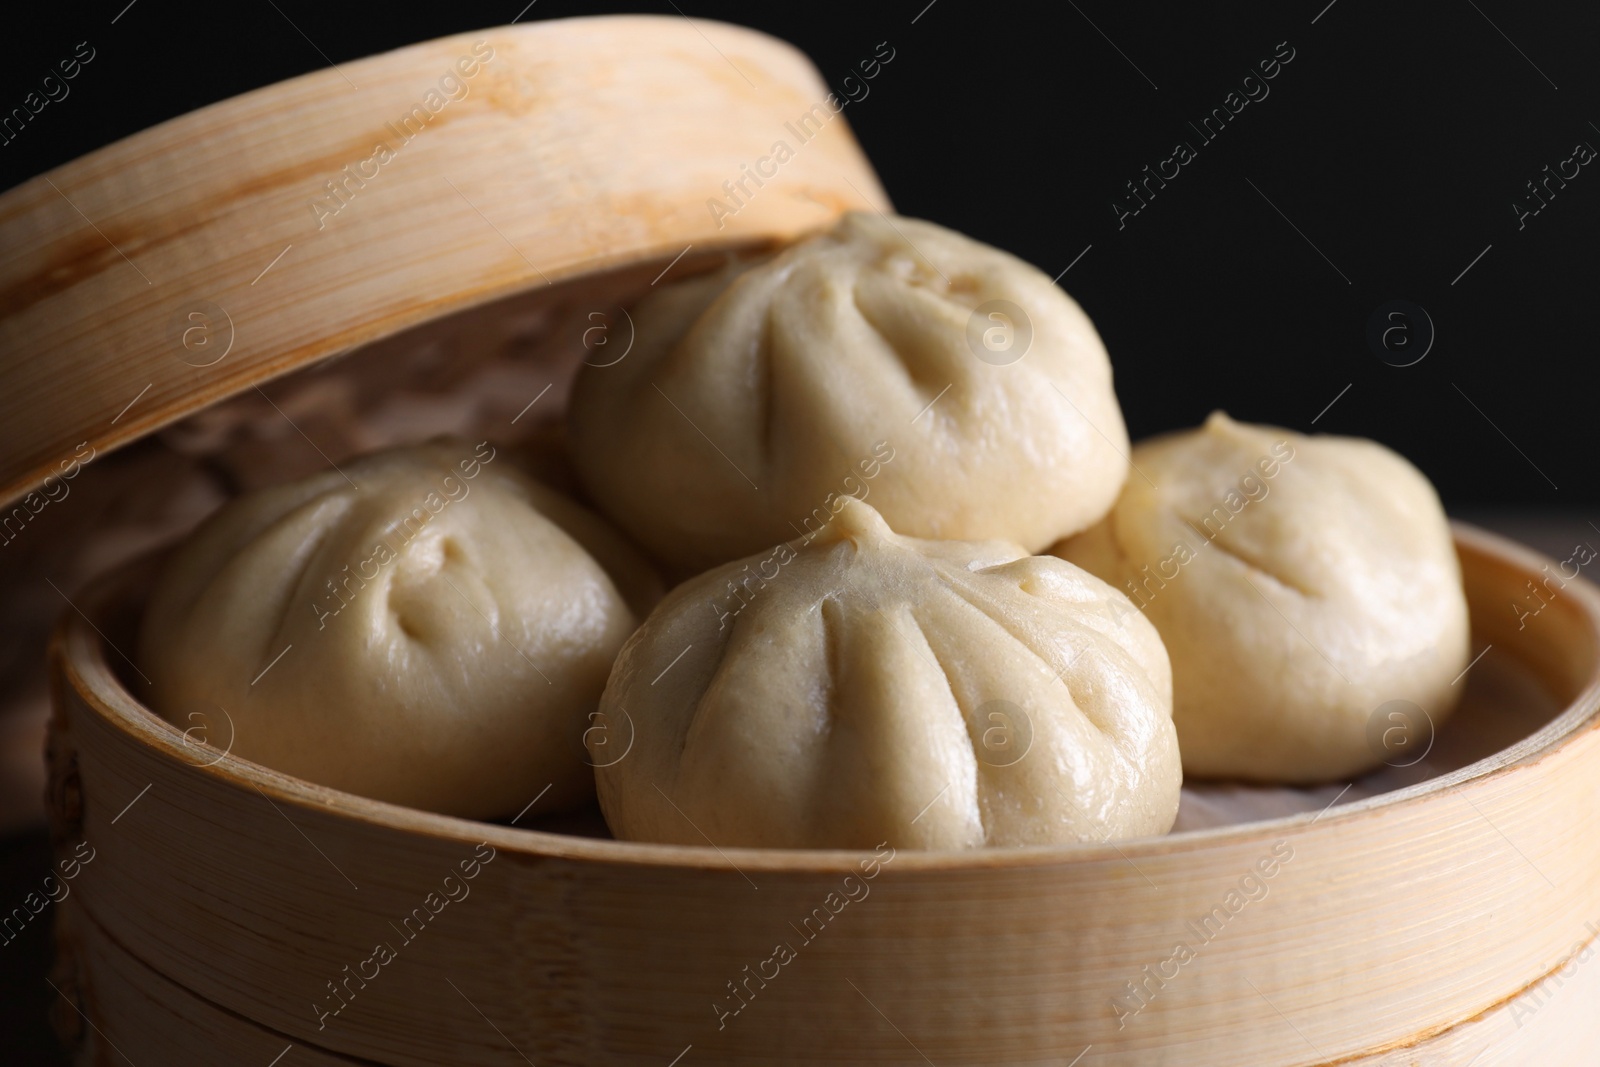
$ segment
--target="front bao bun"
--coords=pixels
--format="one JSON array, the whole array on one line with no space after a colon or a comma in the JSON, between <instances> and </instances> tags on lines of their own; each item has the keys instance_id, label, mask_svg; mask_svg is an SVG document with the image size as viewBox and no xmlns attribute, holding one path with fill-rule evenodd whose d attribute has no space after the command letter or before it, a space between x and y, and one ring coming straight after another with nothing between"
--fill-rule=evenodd
<instances>
[{"instance_id":1,"label":"front bao bun","mask_svg":"<svg viewBox=\"0 0 1600 1067\"><path fill-rule=\"evenodd\" d=\"M674 589L624 647L606 687L597 728L587 734L606 821L617 838L637 841L796 848L964 848L1078 842L1164 834L1174 824L1182 781L1170 711L1170 670L1156 630L1108 586L1069 563L1004 542L927 541L896 535L870 506L851 499L820 533L702 575Z\"/></svg>"},{"instance_id":2,"label":"front bao bun","mask_svg":"<svg viewBox=\"0 0 1600 1067\"><path fill-rule=\"evenodd\" d=\"M376 453L300 481L246 494L221 508L171 557L148 605L141 634L141 667L150 679L150 704L194 744L196 761L214 758L202 743L318 784L439 813L484 819L515 812L549 785L541 811L584 805L594 791L581 740L615 654L651 602L654 579L636 552L596 516L518 472L490 445L444 440ZM636 616L619 586L638 597Z\"/></svg>"},{"instance_id":3,"label":"front bao bun","mask_svg":"<svg viewBox=\"0 0 1600 1067\"><path fill-rule=\"evenodd\" d=\"M1302 435L1273 427L1238 424L1218 411L1201 428L1141 442L1132 453L1136 471L1105 521L1056 548L1057 553L1105 579L1139 605L1161 633L1171 658L1175 689L1174 718L1188 775L1303 784L1350 777L1389 759L1414 759L1455 706L1461 687L1452 684L1467 664L1470 631L1459 566L1441 503L1426 477L1394 452L1365 439ZM1407 732L1413 755L1398 756L1390 746L1391 722ZM1394 700L1420 707L1426 720L1408 710L1392 721L1379 711Z\"/></svg>"},{"instance_id":4,"label":"front bao bun","mask_svg":"<svg viewBox=\"0 0 1600 1067\"><path fill-rule=\"evenodd\" d=\"M852 212L829 231L807 238L759 264L733 263L719 272L663 288L632 309L636 340L624 359L581 368L572 398L568 428L579 475L598 505L652 554L687 575L819 529L843 495L869 499L896 531L923 539L1008 539L1036 552L1100 519L1127 475L1127 438L1105 349L1088 317L1048 276L1008 254L926 221Z\"/></svg>"}]
</instances>

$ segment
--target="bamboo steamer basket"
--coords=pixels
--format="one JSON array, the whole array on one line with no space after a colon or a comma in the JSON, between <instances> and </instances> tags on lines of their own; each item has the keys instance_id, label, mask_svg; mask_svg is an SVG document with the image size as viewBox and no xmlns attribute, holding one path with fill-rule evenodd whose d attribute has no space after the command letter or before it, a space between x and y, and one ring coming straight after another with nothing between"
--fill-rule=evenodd
<instances>
[{"instance_id":1,"label":"bamboo steamer basket","mask_svg":"<svg viewBox=\"0 0 1600 1067\"><path fill-rule=\"evenodd\" d=\"M84 1063L439 1064L1228 1064L1234 1067L1588 1064L1600 1035L1600 966L1588 965L1600 919L1600 859L1591 843L1600 793L1600 592L1574 580L1524 627L1510 610L1547 562L1507 541L1461 526L1456 533L1481 664L1465 674L1470 704L1442 734L1471 754L1446 774L1325 808L1137 841L1012 850L879 854L660 846L611 841L591 821L540 819L536 798L511 826L447 818L332 791L231 756L223 738L199 743L141 705L139 668L125 657L154 569L148 555L75 593L51 644L50 810L60 856L94 848L54 912L58 1023ZM322 373L328 359L382 377L407 339L462 335L509 313L549 312L569 327L729 251L788 240L851 209L888 205L841 119L834 119L720 228L704 202L827 92L802 56L761 35L713 23L633 17L571 20L453 37L296 79L149 130L0 196L0 239L20 252L0 268L0 482L14 498L87 439L103 451L235 404L272 378ZM495 50L472 84L318 229L310 199L345 166L370 154L377 116L400 115L479 39ZM196 309L224 353L183 343ZM442 899L447 874L471 892ZM1173 963L1177 943L1198 944L1194 957ZM847 878L869 894L842 904ZM1522 688L1482 681L1507 670Z\"/></svg>"},{"instance_id":2,"label":"bamboo steamer basket","mask_svg":"<svg viewBox=\"0 0 1600 1067\"><path fill-rule=\"evenodd\" d=\"M880 866L866 896L823 924L808 921L865 858L848 853L641 845L441 817L334 792L198 746L138 703L117 664L151 568L135 565L89 590L59 628L52 664L59 710L54 779L58 838L96 848L64 913L95 1062L186 1062L182 1049L208 1047L244 1063L285 1050L325 1063L672 1063L1032 1063L1309 1065L1584 1064L1594 1045L1600 966L1587 966L1600 905L1592 827L1600 799L1596 705L1600 697L1600 596L1574 584L1524 631L1504 609L1542 562L1503 540L1462 528L1457 534L1478 640L1543 684L1566 709L1528 737L1451 775L1323 812L1123 843L962 853L900 853ZM1292 849L1265 897L1247 906L1120 1029L1109 1001L1153 967L1266 856ZM485 842L494 853L469 890L407 943L396 926ZM331 1021L327 983L344 981L381 941L398 951ZM728 1019L713 1010L771 954L780 941L798 954Z\"/></svg>"}]
</instances>

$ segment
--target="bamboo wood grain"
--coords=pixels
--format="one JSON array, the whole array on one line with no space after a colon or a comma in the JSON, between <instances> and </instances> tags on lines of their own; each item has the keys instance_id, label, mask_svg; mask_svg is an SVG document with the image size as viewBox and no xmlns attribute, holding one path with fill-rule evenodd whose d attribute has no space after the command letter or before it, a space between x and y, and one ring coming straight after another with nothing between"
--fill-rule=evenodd
<instances>
[{"instance_id":1,"label":"bamboo wood grain","mask_svg":"<svg viewBox=\"0 0 1600 1067\"><path fill-rule=\"evenodd\" d=\"M88 1011L96 1017L97 1032L90 1028L83 1050L83 1062L109 1065L121 1062L124 1054L134 1063L240 1062L264 1064L291 1047L298 1067L336 1067L361 1062L288 1041L286 1036L204 1001L140 963L96 925L80 918L78 946L102 993L88 990ZM1600 996L1600 967L1584 967L1593 957L1570 957L1521 997L1415 1044L1409 1042L1388 1052L1343 1061L1341 1067L1521 1067L1532 1064L1560 1066L1586 1063L1594 1045L1593 1005ZM115 1048L104 1033L116 1033Z\"/></svg>"},{"instance_id":2,"label":"bamboo wood grain","mask_svg":"<svg viewBox=\"0 0 1600 1067\"><path fill-rule=\"evenodd\" d=\"M1588 1006L1600 965L1576 961L1600 923L1600 855L1591 842L1600 807L1600 593L1574 581L1524 630L1506 607L1544 561L1477 530L1457 529L1477 638L1535 671L1567 710L1530 737L1489 759L1409 789L1310 815L1102 846L898 855L809 942L797 928L863 859L850 853L671 847L588 839L443 818L325 790L227 756L197 748L141 706L117 678L98 628L113 637L138 600L139 568L97 586L62 623L52 650L62 737L73 749L83 799L79 834L98 849L72 900L142 966L216 1008L315 1049L385 1064L463 1063L666 1064L692 1045L682 1063L1068 1063L1088 1046L1092 1064L1275 1067L1321 1064L1584 1064L1600 1035L1600 1018ZM1261 900L1247 905L1120 1029L1110 1000L1154 965L1280 841L1294 850ZM497 851L460 902L450 903L409 943L392 927L483 841ZM399 950L337 1015L321 1020L313 1004L384 940ZM727 983L746 979L784 941L797 956L719 1028L714 1002L734 1005ZM1566 968L1572 975L1530 1013L1529 990ZM107 998L137 995L96 977L94 998L109 1019Z\"/></svg>"},{"instance_id":3,"label":"bamboo wood grain","mask_svg":"<svg viewBox=\"0 0 1600 1067\"><path fill-rule=\"evenodd\" d=\"M81 996L87 1012L94 1018L95 1027L87 1027L80 1062L98 1065L176 1065L211 1063L244 1064L269 1067L354 1067L361 1062L298 1043L216 1006L161 976L126 952L113 938L87 917L76 913L71 917L80 964L88 980Z\"/></svg>"},{"instance_id":4,"label":"bamboo wood grain","mask_svg":"<svg viewBox=\"0 0 1600 1067\"><path fill-rule=\"evenodd\" d=\"M299 77L174 119L37 177L0 196L0 503L38 485L87 441L101 453L263 381L420 322L509 293L625 265L792 237L854 207L887 208L887 200L842 117L815 111L803 143L785 128L825 100L829 90L803 55L784 43L743 28L674 16L565 19L449 37ZM718 217L708 207L778 140L790 141L794 156L739 200L737 213ZM438 86L460 60L476 62L485 46L493 51L451 100ZM379 142L392 149L388 162L374 162Z\"/></svg>"},{"instance_id":5,"label":"bamboo wood grain","mask_svg":"<svg viewBox=\"0 0 1600 1067\"><path fill-rule=\"evenodd\" d=\"M294 1064L303 1067L339 1067L358 1062L289 1041L286 1036L204 1001L141 964L94 923L77 917L80 951L99 988L87 990L88 1011L95 1015L99 1032L89 1031L83 1051L85 1063L116 1064L124 1054L134 1063L170 1063L211 1062L266 1063L292 1046ZM1593 1005L1600 994L1600 967L1583 967L1591 958L1573 957L1518 1000L1500 1006L1433 1037L1380 1054L1344 1061L1343 1067L1459 1067L1518 1067L1585 1063L1594 1043ZM113 1046L106 1033L117 1035Z\"/></svg>"}]
</instances>

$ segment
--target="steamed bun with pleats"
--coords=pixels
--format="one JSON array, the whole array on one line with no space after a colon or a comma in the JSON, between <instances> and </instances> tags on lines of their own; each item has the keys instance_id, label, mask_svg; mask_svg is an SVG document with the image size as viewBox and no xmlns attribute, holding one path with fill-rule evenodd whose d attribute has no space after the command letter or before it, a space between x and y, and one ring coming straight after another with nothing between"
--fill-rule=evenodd
<instances>
[{"instance_id":1,"label":"steamed bun with pleats","mask_svg":"<svg viewBox=\"0 0 1600 1067\"><path fill-rule=\"evenodd\" d=\"M1456 705L1469 653L1469 623L1459 564L1445 512L1426 477L1402 457L1373 441L1238 423L1217 411L1201 427L1139 443L1131 456L1137 470L1106 520L1053 550L1125 592L1157 627L1171 656L1175 687L1174 716L1186 770L1190 775L1305 784L1344 778L1384 763L1414 759ZM1422 710L1382 711L1399 700Z\"/></svg>"},{"instance_id":2,"label":"steamed bun with pleats","mask_svg":"<svg viewBox=\"0 0 1600 1067\"><path fill-rule=\"evenodd\" d=\"M596 503L655 557L688 574L819 528L843 496L869 498L895 531L935 539L1006 539L1036 552L1100 519L1126 478L1128 441L1104 345L1083 310L1040 271L1009 254L925 221L850 212L836 226L754 264L742 262L656 291L633 309L634 342L624 358L581 369L570 405L569 431L579 475Z\"/></svg>"},{"instance_id":3,"label":"steamed bun with pleats","mask_svg":"<svg viewBox=\"0 0 1600 1067\"><path fill-rule=\"evenodd\" d=\"M190 739L316 783L373 798L459 816L491 817L514 813L549 785L540 810L559 810L591 801L594 786L581 739L617 651L659 592L659 582L633 548L596 516L517 471L492 445L443 440L373 454L303 480L249 493L227 504L199 528L167 563L146 610L139 647L153 707Z\"/></svg>"},{"instance_id":4,"label":"steamed bun with pleats","mask_svg":"<svg viewBox=\"0 0 1600 1067\"><path fill-rule=\"evenodd\" d=\"M594 726L586 733L603 811L613 833L621 839L698 845L833 848L901 847L943 849L1097 841L1166 833L1175 820L1181 783L1167 656L1153 627L1103 582L1059 558L1031 556L1016 543L920 540L895 534L871 506L850 498L822 531L706 573L671 592L624 647L610 676Z\"/></svg>"}]
</instances>

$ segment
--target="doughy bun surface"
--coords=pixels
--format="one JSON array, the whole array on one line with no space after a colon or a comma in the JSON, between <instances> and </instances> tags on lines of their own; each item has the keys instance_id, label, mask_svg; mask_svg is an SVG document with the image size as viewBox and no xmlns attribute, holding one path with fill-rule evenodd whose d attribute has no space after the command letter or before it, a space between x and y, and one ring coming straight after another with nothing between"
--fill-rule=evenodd
<instances>
[{"instance_id":1,"label":"doughy bun surface","mask_svg":"<svg viewBox=\"0 0 1600 1067\"><path fill-rule=\"evenodd\" d=\"M588 735L603 810L615 836L633 840L726 846L871 848L885 841L896 847L943 849L1088 841L1166 833L1176 816L1182 774L1170 714L1170 672L1156 630L1107 585L1058 558L1030 556L1016 543L928 541L895 535L870 506L851 499L819 534L712 571L674 589L626 645L607 683L599 730Z\"/></svg>"},{"instance_id":2,"label":"doughy bun surface","mask_svg":"<svg viewBox=\"0 0 1600 1067\"><path fill-rule=\"evenodd\" d=\"M1239 424L1218 411L1201 428L1140 443L1131 456L1137 470L1105 521L1053 550L1125 592L1159 629L1170 655L1174 678L1174 718L1188 775L1309 784L1357 774L1385 760L1381 729L1371 733L1373 714L1391 700L1414 702L1438 728L1453 709L1460 689L1451 685L1468 660L1469 628L1459 566L1446 517L1431 483L1401 456L1369 440L1329 436L1307 436L1272 427Z\"/></svg>"},{"instance_id":3,"label":"doughy bun surface","mask_svg":"<svg viewBox=\"0 0 1600 1067\"><path fill-rule=\"evenodd\" d=\"M574 463L596 502L652 554L687 574L815 530L843 495L869 499L896 531L923 538L1012 540L1035 552L1101 518L1127 474L1127 438L1104 346L1087 316L1049 277L1013 256L928 222L852 212L829 232L812 236L755 265L741 264L658 291L632 310L636 341L626 357L606 366L585 365L574 387L569 427Z\"/></svg>"},{"instance_id":4,"label":"doughy bun surface","mask_svg":"<svg viewBox=\"0 0 1600 1067\"><path fill-rule=\"evenodd\" d=\"M250 493L220 508L170 559L148 606L141 634L141 659L154 709L193 737L285 773L357 794L448 814L485 818L514 813L549 784L544 811L582 804L592 796L592 775L580 740L616 652L633 628L636 617L597 557L614 561L644 610L651 601L649 569L601 519L519 473L492 446L442 440L373 454L301 481Z\"/></svg>"}]
</instances>

